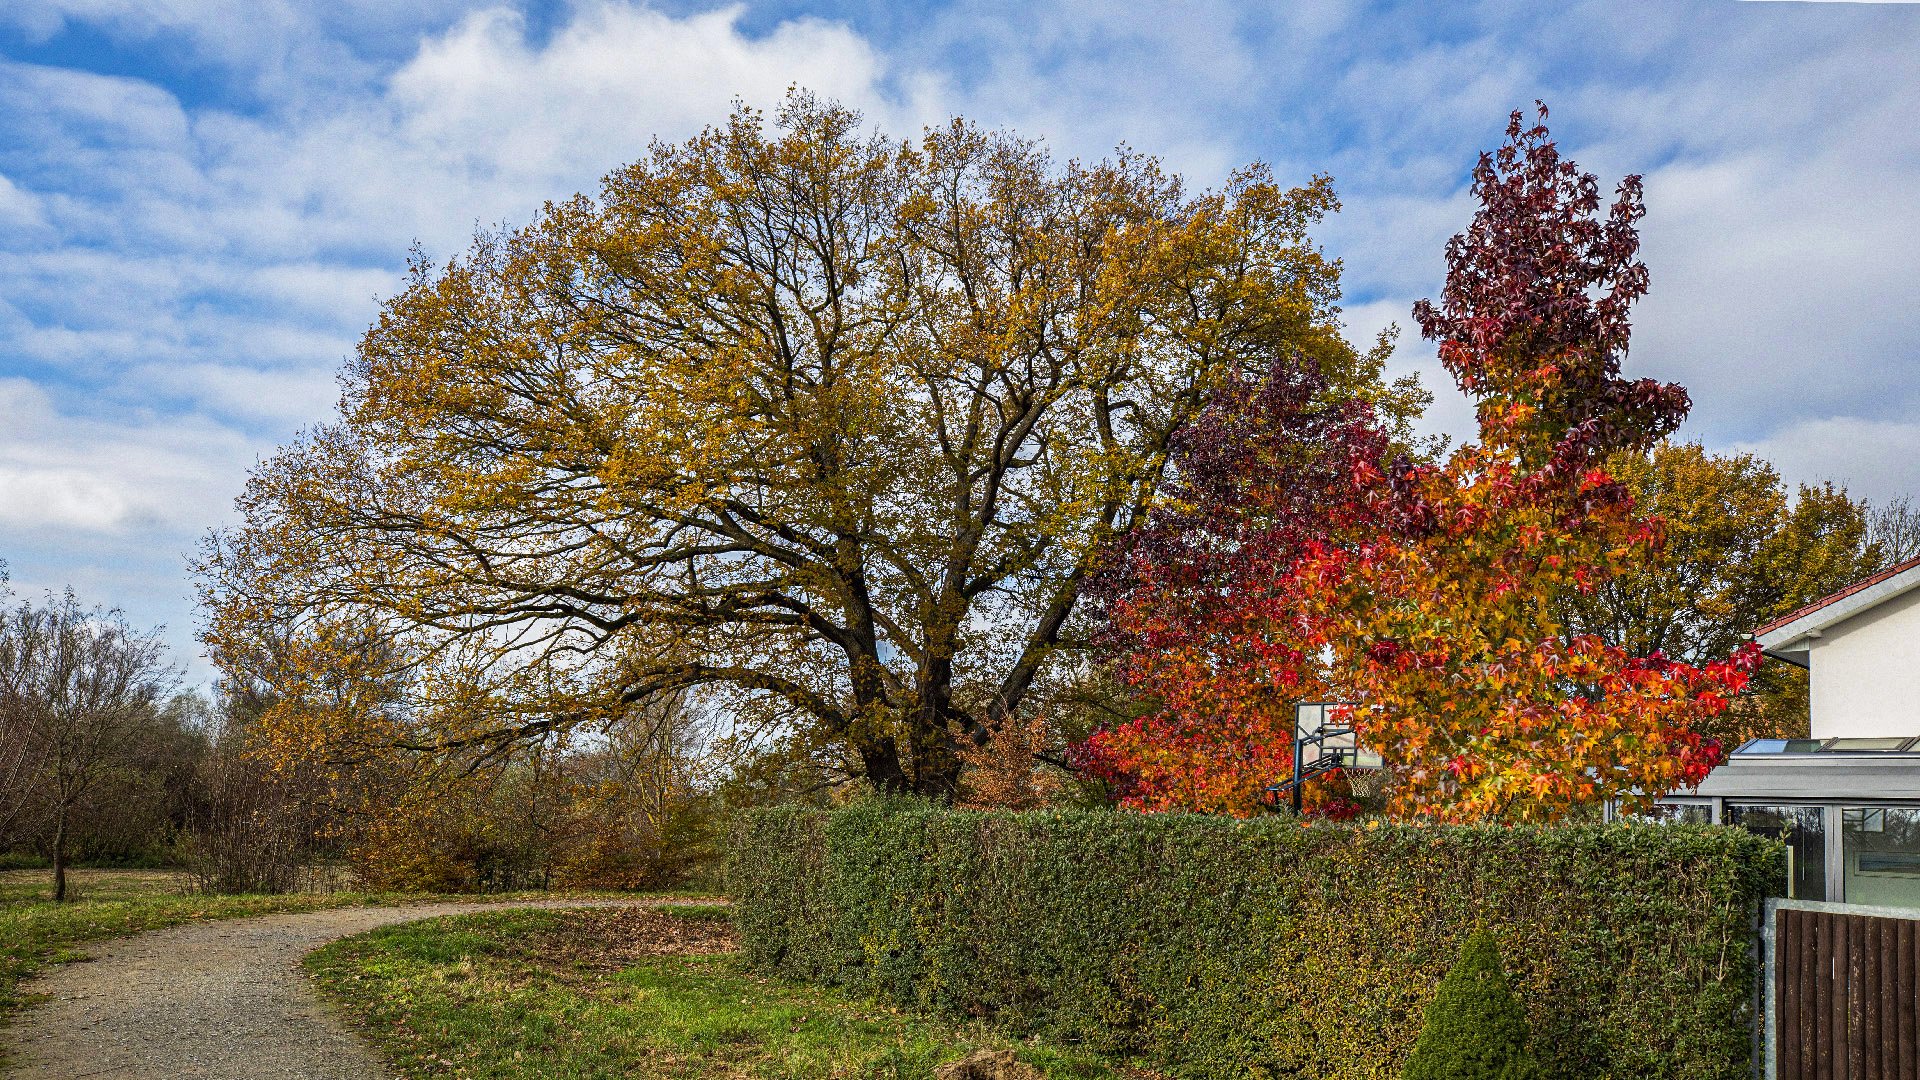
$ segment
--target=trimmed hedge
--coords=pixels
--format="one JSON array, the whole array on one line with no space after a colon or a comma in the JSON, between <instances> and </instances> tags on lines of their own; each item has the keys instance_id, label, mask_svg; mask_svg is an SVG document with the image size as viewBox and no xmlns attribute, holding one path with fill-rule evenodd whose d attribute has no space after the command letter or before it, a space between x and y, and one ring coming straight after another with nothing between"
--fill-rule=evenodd
<instances>
[{"instance_id":1,"label":"trimmed hedge","mask_svg":"<svg viewBox=\"0 0 1920 1080\"><path fill-rule=\"evenodd\" d=\"M1496 929L1545 1074L1567 1080L1746 1080L1751 1072L1759 901L1785 888L1781 845L1735 829L1706 826L1366 827L1091 811L985 814L872 803L833 812L783 808L745 814L736 828L728 884L747 961L765 972L846 986L910 1008L991 1018L1016 1030L1043 1030L1111 1052L1142 1054L1177 1075L1386 1080L1397 1076L1420 1031L1424 1008L1473 929Z\"/></svg>"}]
</instances>

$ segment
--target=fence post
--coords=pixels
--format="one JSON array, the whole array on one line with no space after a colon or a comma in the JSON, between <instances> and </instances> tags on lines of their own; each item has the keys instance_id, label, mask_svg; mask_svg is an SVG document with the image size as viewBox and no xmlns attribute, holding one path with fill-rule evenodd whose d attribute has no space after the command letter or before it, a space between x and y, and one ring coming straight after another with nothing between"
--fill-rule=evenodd
<instances>
[{"instance_id":1,"label":"fence post","mask_svg":"<svg viewBox=\"0 0 1920 1080\"><path fill-rule=\"evenodd\" d=\"M1776 982L1777 976L1777 900L1768 897L1762 901L1758 917L1761 924L1751 947L1759 952L1757 967L1760 973L1757 989L1759 998L1755 1015L1754 1037L1755 1041L1754 1074L1757 1080L1778 1080L1778 1027Z\"/></svg>"}]
</instances>

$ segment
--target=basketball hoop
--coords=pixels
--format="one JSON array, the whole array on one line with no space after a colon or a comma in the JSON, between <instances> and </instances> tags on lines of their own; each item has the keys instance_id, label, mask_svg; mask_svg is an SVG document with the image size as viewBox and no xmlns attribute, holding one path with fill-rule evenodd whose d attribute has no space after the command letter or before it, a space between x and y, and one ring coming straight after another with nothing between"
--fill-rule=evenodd
<instances>
[{"instance_id":1,"label":"basketball hoop","mask_svg":"<svg viewBox=\"0 0 1920 1080\"><path fill-rule=\"evenodd\" d=\"M1334 702L1301 702L1296 707L1293 777L1275 789L1276 796L1283 790L1290 791L1293 810L1297 815L1301 811L1303 785L1308 779L1340 769L1345 770L1356 795L1367 798L1377 795L1384 781L1384 760L1379 753L1361 747L1354 726L1338 721L1337 714L1355 706Z\"/></svg>"}]
</instances>

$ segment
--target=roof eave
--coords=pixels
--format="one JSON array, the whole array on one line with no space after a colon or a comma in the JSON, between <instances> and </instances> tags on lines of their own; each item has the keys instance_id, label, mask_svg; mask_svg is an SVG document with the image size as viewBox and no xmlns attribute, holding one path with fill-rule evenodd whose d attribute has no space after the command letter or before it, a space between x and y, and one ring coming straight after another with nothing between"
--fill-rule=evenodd
<instances>
[{"instance_id":1,"label":"roof eave","mask_svg":"<svg viewBox=\"0 0 1920 1080\"><path fill-rule=\"evenodd\" d=\"M1920 566L1911 566L1904 570L1857 592L1841 596L1831 602L1815 608L1794 619L1766 628L1754 638L1765 653L1806 651L1806 639L1878 605L1920 586Z\"/></svg>"},{"instance_id":2,"label":"roof eave","mask_svg":"<svg viewBox=\"0 0 1920 1080\"><path fill-rule=\"evenodd\" d=\"M1810 646L1803 641L1778 648L1762 648L1762 655L1768 658L1774 659L1806 669L1810 669Z\"/></svg>"}]
</instances>

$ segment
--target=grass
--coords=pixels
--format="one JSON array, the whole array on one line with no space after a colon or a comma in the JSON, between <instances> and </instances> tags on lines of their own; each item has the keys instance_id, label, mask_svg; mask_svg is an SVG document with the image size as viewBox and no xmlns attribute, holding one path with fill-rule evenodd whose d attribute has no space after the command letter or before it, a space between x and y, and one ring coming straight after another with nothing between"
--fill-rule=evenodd
<instances>
[{"instance_id":1,"label":"grass","mask_svg":"<svg viewBox=\"0 0 1920 1080\"><path fill-rule=\"evenodd\" d=\"M663 913L684 919L720 922L731 922L732 910L730 906L722 904L663 904L656 909Z\"/></svg>"},{"instance_id":2,"label":"grass","mask_svg":"<svg viewBox=\"0 0 1920 1080\"><path fill-rule=\"evenodd\" d=\"M524 910L451 917L387 928L330 944L306 959L319 987L410 1077L456 1077L465 1080L626 1077L642 1080L774 1080L928 1080L936 1066L980 1049L1010 1049L1050 1077L1098 1080L1146 1075L1088 1053L1031 1041L1015 1042L985 1026L901 1013L830 990L758 977L742 969L731 948L725 908L714 905L669 905L660 914Z\"/></svg>"}]
</instances>

